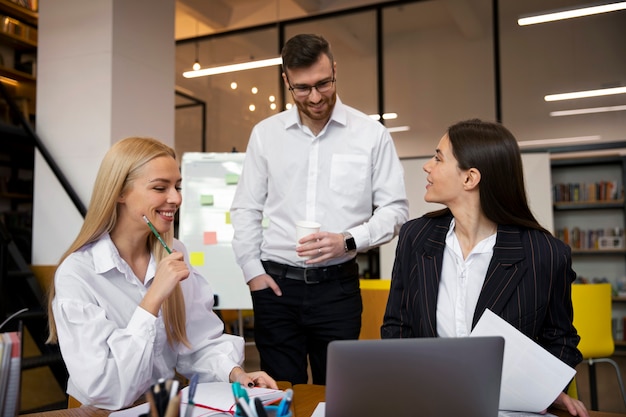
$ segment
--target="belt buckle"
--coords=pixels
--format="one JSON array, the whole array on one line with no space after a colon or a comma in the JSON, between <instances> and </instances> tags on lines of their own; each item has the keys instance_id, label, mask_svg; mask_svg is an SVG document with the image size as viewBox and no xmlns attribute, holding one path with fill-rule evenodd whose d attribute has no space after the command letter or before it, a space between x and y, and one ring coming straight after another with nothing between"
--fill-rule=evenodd
<instances>
[{"instance_id":1,"label":"belt buckle","mask_svg":"<svg viewBox=\"0 0 626 417\"><path fill-rule=\"evenodd\" d=\"M304 282L307 284L319 284L320 282L320 280L319 279L315 280L309 280L308 271L310 270L312 271L316 269L312 268L304 268ZM314 275L316 275L315 273Z\"/></svg>"}]
</instances>

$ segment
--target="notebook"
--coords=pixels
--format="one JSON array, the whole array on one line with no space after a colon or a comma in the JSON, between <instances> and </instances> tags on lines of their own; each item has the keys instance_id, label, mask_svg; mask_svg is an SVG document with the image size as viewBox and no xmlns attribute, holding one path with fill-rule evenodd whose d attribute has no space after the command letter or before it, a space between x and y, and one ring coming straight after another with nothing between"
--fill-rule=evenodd
<instances>
[{"instance_id":1,"label":"notebook","mask_svg":"<svg viewBox=\"0 0 626 417\"><path fill-rule=\"evenodd\" d=\"M498 411L504 344L503 337L451 338L428 338L332 341L328 347L325 417L413 417L417 416L434 417L460 416L467 417L498 417Z\"/></svg>"}]
</instances>

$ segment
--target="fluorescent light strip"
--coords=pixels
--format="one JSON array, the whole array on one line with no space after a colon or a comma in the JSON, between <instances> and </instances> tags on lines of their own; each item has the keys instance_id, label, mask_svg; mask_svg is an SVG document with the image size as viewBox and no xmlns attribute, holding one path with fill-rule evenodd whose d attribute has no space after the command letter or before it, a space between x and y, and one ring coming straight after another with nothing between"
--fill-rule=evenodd
<instances>
[{"instance_id":1,"label":"fluorescent light strip","mask_svg":"<svg viewBox=\"0 0 626 417\"><path fill-rule=\"evenodd\" d=\"M617 87L604 89L582 91L566 93L547 95L544 98L545 101L556 101L574 99L585 98L618 94L622 94L626 93L626 87Z\"/></svg>"},{"instance_id":2,"label":"fluorescent light strip","mask_svg":"<svg viewBox=\"0 0 626 417\"><path fill-rule=\"evenodd\" d=\"M590 108L585 108L568 110L556 111L550 112L549 115L553 117L566 116L576 115L597 113L619 111L626 111L626 105L619 105L617 106L613 106Z\"/></svg>"},{"instance_id":3,"label":"fluorescent light strip","mask_svg":"<svg viewBox=\"0 0 626 417\"><path fill-rule=\"evenodd\" d=\"M395 113L391 112L392 113L385 113L381 116L384 120L388 120L397 119L398 115L399 114ZM372 114L368 116L377 122L381 118L379 114Z\"/></svg>"},{"instance_id":4,"label":"fluorescent light strip","mask_svg":"<svg viewBox=\"0 0 626 417\"><path fill-rule=\"evenodd\" d=\"M549 13L526 17L518 19L518 25L522 26L550 22L560 20L580 17L597 14L611 12L626 9L626 2L617 2L615 3L600 5Z\"/></svg>"},{"instance_id":5,"label":"fluorescent light strip","mask_svg":"<svg viewBox=\"0 0 626 417\"><path fill-rule=\"evenodd\" d=\"M522 141L518 142L519 147L547 145L570 144L580 142L588 142L600 140L602 136L596 135L592 136L586 136L565 138L545 139L538 140Z\"/></svg>"},{"instance_id":6,"label":"fluorescent light strip","mask_svg":"<svg viewBox=\"0 0 626 417\"><path fill-rule=\"evenodd\" d=\"M282 64L282 60L281 56L276 58L273 58L242 63L202 69L198 70L187 71L182 74L186 78L194 78L199 77L239 71L251 69L267 67Z\"/></svg>"},{"instance_id":7,"label":"fluorescent light strip","mask_svg":"<svg viewBox=\"0 0 626 417\"><path fill-rule=\"evenodd\" d=\"M388 128L388 130L390 133L399 132L409 131L411 127L407 126L398 126L396 127L392 127Z\"/></svg>"}]
</instances>

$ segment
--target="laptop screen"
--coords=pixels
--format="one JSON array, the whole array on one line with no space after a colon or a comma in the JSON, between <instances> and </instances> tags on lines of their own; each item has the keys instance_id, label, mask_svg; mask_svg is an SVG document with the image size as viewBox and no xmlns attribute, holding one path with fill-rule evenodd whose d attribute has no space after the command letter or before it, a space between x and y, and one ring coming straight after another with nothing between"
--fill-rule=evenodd
<instances>
[{"instance_id":1,"label":"laptop screen","mask_svg":"<svg viewBox=\"0 0 626 417\"><path fill-rule=\"evenodd\" d=\"M495 337L449 338L427 338L336 341L329 343L328 352L326 389L326 417L374 417L391 416L396 417L435 416L498 417L498 411L504 344L504 338Z\"/></svg>"}]
</instances>

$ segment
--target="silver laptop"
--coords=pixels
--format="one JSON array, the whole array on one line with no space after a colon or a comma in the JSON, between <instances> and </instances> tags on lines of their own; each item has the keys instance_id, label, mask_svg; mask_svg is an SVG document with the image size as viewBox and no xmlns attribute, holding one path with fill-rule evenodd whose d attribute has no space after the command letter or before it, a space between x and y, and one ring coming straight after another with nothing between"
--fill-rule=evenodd
<instances>
[{"instance_id":1,"label":"silver laptop","mask_svg":"<svg viewBox=\"0 0 626 417\"><path fill-rule=\"evenodd\" d=\"M468 338L429 338L333 341L328 346L325 417L380 417L384 416L403 417L450 417L454 416L473 417L498 417L498 411L504 344L503 337L472 337Z\"/></svg>"}]
</instances>

